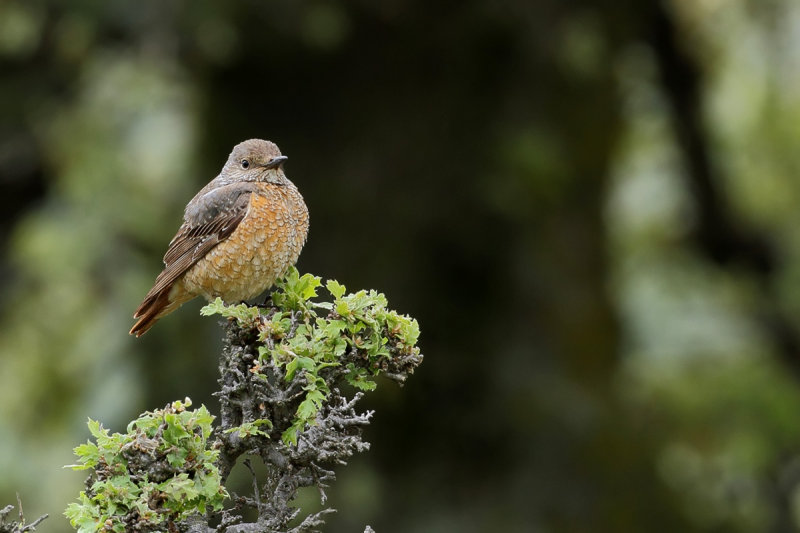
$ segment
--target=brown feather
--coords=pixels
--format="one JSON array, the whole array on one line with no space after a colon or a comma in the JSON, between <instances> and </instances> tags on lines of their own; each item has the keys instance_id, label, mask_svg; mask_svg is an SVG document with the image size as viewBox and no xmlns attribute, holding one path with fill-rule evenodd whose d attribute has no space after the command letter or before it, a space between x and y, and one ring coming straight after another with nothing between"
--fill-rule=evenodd
<instances>
[{"instance_id":1,"label":"brown feather","mask_svg":"<svg viewBox=\"0 0 800 533\"><path fill-rule=\"evenodd\" d=\"M129 333L139 336L146 332L158 318L167 314L184 302L171 306L174 302L170 298L170 292L175 281L213 248L232 234L246 215L251 193L246 193L239 197L232 209L220 213L209 222L192 227L185 223L172 240L164 257L165 268L157 277L154 284L134 314L134 318L139 319Z\"/></svg>"},{"instance_id":2,"label":"brown feather","mask_svg":"<svg viewBox=\"0 0 800 533\"><path fill-rule=\"evenodd\" d=\"M165 291L158 294L156 298L151 301L146 309L143 309L141 305L137 311L137 315L139 319L133 326L129 332L129 334L139 337L148 331L160 317L167 313L163 311L170 305L169 293Z\"/></svg>"}]
</instances>

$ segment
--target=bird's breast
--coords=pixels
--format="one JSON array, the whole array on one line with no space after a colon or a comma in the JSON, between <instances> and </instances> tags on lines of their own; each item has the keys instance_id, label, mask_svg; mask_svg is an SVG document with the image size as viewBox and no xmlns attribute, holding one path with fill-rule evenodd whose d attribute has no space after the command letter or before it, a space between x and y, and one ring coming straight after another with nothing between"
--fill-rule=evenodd
<instances>
[{"instance_id":1,"label":"bird's breast","mask_svg":"<svg viewBox=\"0 0 800 533\"><path fill-rule=\"evenodd\" d=\"M308 229L308 212L301 195L294 186L281 186L270 184L260 184L258 191L252 193L245 217L227 239L223 240L187 271L182 280L185 289L192 293L211 299L220 297L227 302L237 302L253 298L266 290L295 263L305 242Z\"/></svg>"}]
</instances>

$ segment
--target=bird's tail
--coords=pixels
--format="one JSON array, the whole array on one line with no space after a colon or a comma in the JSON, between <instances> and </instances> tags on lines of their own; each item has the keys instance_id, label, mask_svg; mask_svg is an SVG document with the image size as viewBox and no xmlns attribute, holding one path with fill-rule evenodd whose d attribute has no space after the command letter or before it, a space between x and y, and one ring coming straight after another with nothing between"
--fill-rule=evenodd
<instances>
[{"instance_id":1,"label":"bird's tail","mask_svg":"<svg viewBox=\"0 0 800 533\"><path fill-rule=\"evenodd\" d=\"M139 337L148 331L155 323L159 319L175 310L191 298L183 289L179 284L166 287L160 291L153 294L148 294L144 300L134 313L133 318L138 319L129 332L129 334Z\"/></svg>"}]
</instances>

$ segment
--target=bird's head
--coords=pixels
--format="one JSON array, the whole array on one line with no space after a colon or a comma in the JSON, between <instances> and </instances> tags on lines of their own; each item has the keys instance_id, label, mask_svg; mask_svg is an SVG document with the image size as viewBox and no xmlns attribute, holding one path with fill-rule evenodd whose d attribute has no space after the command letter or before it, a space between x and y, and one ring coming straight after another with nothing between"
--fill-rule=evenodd
<instances>
[{"instance_id":1,"label":"bird's head","mask_svg":"<svg viewBox=\"0 0 800 533\"><path fill-rule=\"evenodd\" d=\"M230 177L232 181L267 182L282 185L287 182L282 166L288 158L282 155L277 145L269 141L258 139L250 139L237 144L233 149L222 171L222 176Z\"/></svg>"}]
</instances>

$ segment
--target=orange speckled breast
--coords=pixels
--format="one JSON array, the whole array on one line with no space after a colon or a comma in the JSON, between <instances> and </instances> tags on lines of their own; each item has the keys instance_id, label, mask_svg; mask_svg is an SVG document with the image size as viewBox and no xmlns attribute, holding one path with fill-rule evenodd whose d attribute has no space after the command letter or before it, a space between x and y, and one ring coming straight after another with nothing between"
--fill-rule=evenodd
<instances>
[{"instance_id":1,"label":"orange speckled breast","mask_svg":"<svg viewBox=\"0 0 800 533\"><path fill-rule=\"evenodd\" d=\"M185 273L182 279L182 288L190 293L204 296L208 299L219 297L229 303L251 299L265 291L296 262L306 239L309 221L308 210L299 191L292 184L283 186L265 183L260 186L261 191L252 194L246 215L231 235L212 249Z\"/></svg>"}]
</instances>

